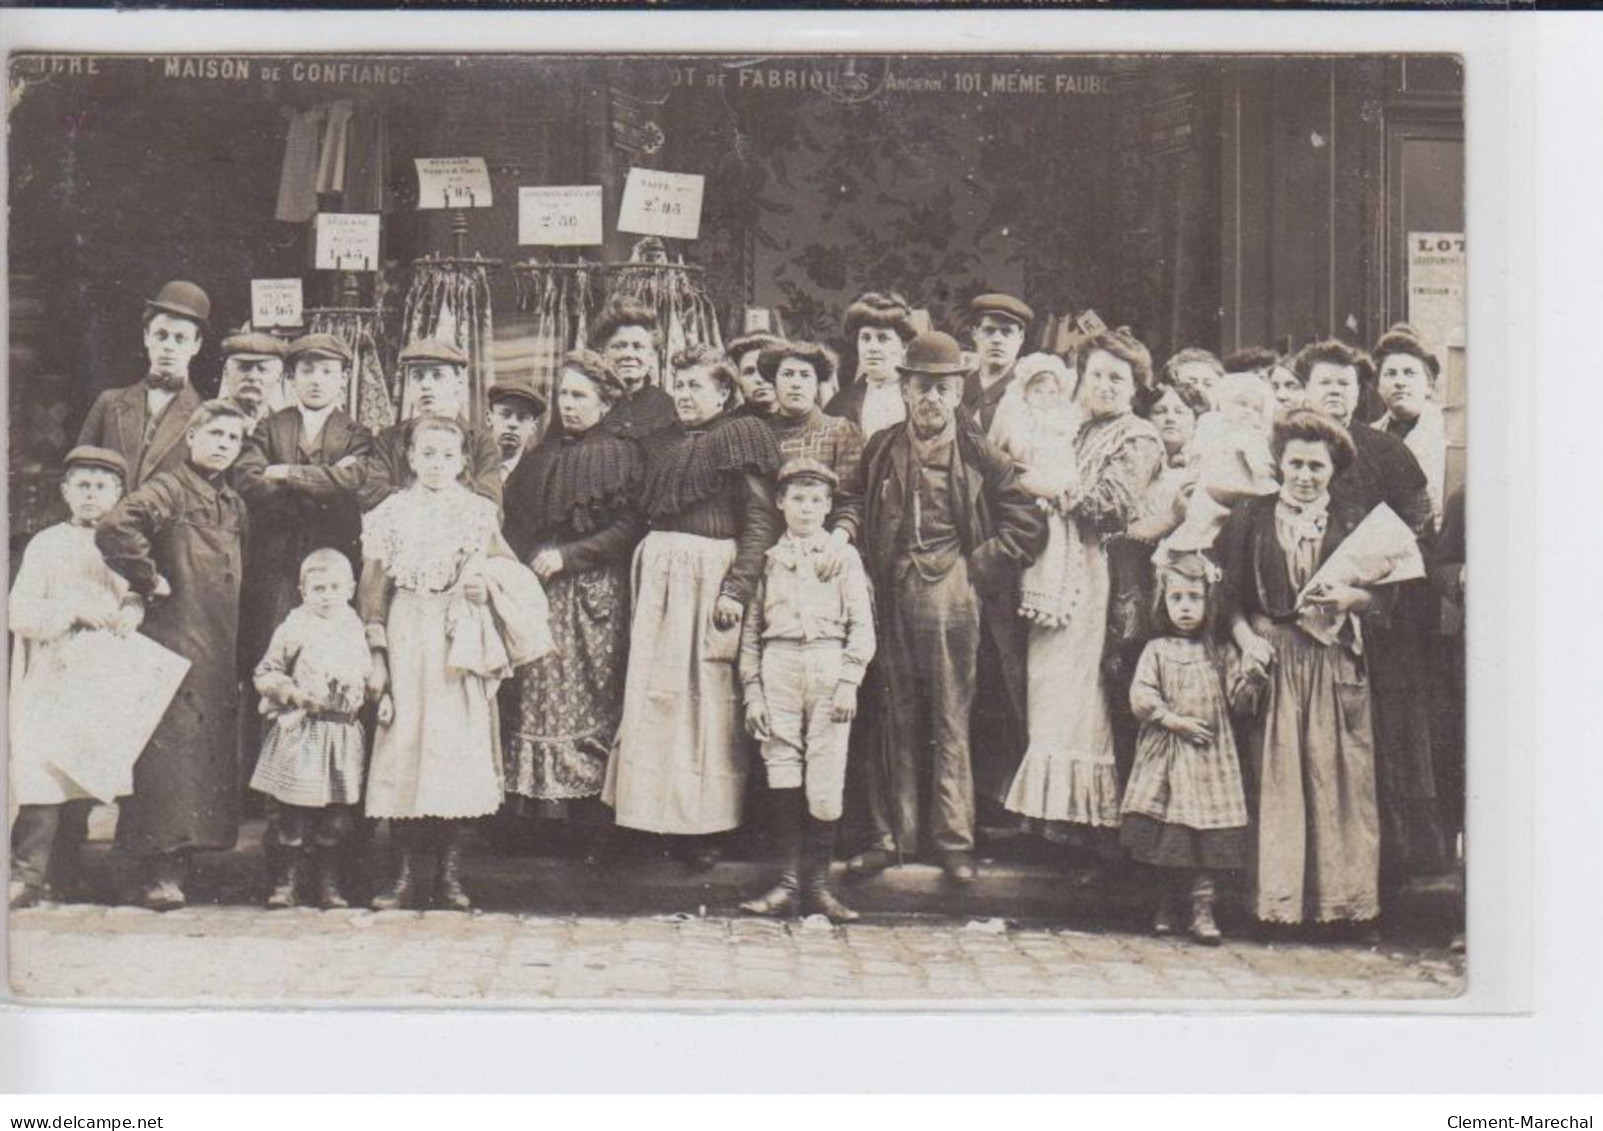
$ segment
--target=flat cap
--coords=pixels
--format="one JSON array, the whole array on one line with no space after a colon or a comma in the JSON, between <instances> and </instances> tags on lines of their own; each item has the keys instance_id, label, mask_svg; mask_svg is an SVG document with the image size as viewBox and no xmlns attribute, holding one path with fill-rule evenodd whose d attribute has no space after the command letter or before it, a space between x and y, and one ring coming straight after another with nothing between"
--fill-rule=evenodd
<instances>
[{"instance_id":1,"label":"flat cap","mask_svg":"<svg viewBox=\"0 0 1603 1131\"><path fill-rule=\"evenodd\" d=\"M114 472L126 483L127 477L127 463L122 454L110 449L89 445L79 445L71 450L66 456L63 466L68 469L75 467L92 467Z\"/></svg>"},{"instance_id":2,"label":"flat cap","mask_svg":"<svg viewBox=\"0 0 1603 1131\"><path fill-rule=\"evenodd\" d=\"M782 488L786 483L796 479L813 479L827 484L832 491L839 488L839 477L830 467L818 460L810 457L798 456L788 460L780 467L777 477L777 485Z\"/></svg>"},{"instance_id":3,"label":"flat cap","mask_svg":"<svg viewBox=\"0 0 1603 1131\"><path fill-rule=\"evenodd\" d=\"M225 337L220 345L223 356L248 355L283 358L286 354L287 346L283 340L271 334L259 331L250 332L240 331Z\"/></svg>"},{"instance_id":4,"label":"flat cap","mask_svg":"<svg viewBox=\"0 0 1603 1131\"><path fill-rule=\"evenodd\" d=\"M970 305L970 316L975 323L988 314L1004 317L1017 322L1026 328L1034 321L1034 312L1026 303L1012 296L999 293L980 294L972 299Z\"/></svg>"},{"instance_id":5,"label":"flat cap","mask_svg":"<svg viewBox=\"0 0 1603 1131\"><path fill-rule=\"evenodd\" d=\"M501 400L518 399L525 401L531 405L537 415L546 411L546 403L527 379L519 377L508 377L497 380L487 391L488 402L492 405Z\"/></svg>"},{"instance_id":6,"label":"flat cap","mask_svg":"<svg viewBox=\"0 0 1603 1131\"><path fill-rule=\"evenodd\" d=\"M301 357L318 357L329 358L340 361L348 365L352 363L353 356L348 346L335 335L326 333L317 333L303 336L291 343L285 353L287 360L292 364Z\"/></svg>"},{"instance_id":7,"label":"flat cap","mask_svg":"<svg viewBox=\"0 0 1603 1131\"><path fill-rule=\"evenodd\" d=\"M403 365L408 364L432 363L464 366L468 364L469 359L466 353L453 344L435 339L419 339L412 342L402 349L398 358L398 363Z\"/></svg>"}]
</instances>

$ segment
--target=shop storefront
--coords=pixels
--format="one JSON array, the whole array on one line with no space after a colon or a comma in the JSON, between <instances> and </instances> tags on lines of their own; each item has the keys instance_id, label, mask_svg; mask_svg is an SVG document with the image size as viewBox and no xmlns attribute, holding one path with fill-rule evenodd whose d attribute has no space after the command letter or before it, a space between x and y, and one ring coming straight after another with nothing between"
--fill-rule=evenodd
<instances>
[{"instance_id":1,"label":"shop storefront","mask_svg":"<svg viewBox=\"0 0 1603 1131\"><path fill-rule=\"evenodd\" d=\"M681 337L723 339L755 320L838 345L840 312L862 289L894 287L946 328L975 292L998 290L1024 295L1039 314L1035 346L1054 348L1080 311L1132 328L1160 359L1181 346L1297 345L1323 335L1367 345L1392 321L1411 316L1445 339L1453 334L1452 258L1463 259L1462 71L1451 57L794 57L774 58L242 56L17 57L11 75L11 511L13 539L26 539L52 512L51 469L70 445L94 395L141 375L140 302L169 278L190 278L211 294L214 332L191 372L203 393L217 388L216 338L252 318L252 279L299 279L305 308L367 311L381 379L430 302L479 321L481 378L519 370L540 381L611 290L631 286L677 314ZM647 244L617 224L632 168L702 177L694 236ZM535 243L538 209L520 206L520 188L599 187L600 242ZM420 208L418 158L482 157L491 199ZM318 214L378 215L377 258L317 268ZM419 261L477 257L466 280L439 282ZM1412 236L1446 238L1445 254L1419 253ZM667 262L621 269L633 257Z\"/></svg>"}]
</instances>

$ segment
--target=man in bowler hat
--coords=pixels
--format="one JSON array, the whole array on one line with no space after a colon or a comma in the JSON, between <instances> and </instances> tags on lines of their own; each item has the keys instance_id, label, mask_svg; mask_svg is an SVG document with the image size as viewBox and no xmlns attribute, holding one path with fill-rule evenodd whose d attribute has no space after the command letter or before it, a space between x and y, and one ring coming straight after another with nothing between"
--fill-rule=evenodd
<instances>
[{"instance_id":1,"label":"man in bowler hat","mask_svg":"<svg viewBox=\"0 0 1603 1131\"><path fill-rule=\"evenodd\" d=\"M864 452L866 495L862 549L878 599L881 651L888 688L890 724L881 763L868 771L874 842L849 864L856 875L872 875L918 850L926 833L919 803L921 778L929 779L927 837L951 880L970 883L977 875L974 859L975 800L970 751L970 727L982 619L1014 614L1019 574L1044 547L1048 527L1031 498L1018 483L1012 461L980 435L960 411L968 367L954 338L938 331L914 337L900 370L908 420L875 434Z\"/></svg>"},{"instance_id":2,"label":"man in bowler hat","mask_svg":"<svg viewBox=\"0 0 1603 1131\"><path fill-rule=\"evenodd\" d=\"M206 293L192 282L176 281L166 283L154 298L145 301L143 339L148 361L144 379L127 386L102 392L92 406L79 435L78 444L111 449L124 457L128 467L127 489L131 492L159 471L174 471L183 466L188 455L184 438L191 416L202 400L188 379L190 363L198 352L208 325L211 304Z\"/></svg>"}]
</instances>

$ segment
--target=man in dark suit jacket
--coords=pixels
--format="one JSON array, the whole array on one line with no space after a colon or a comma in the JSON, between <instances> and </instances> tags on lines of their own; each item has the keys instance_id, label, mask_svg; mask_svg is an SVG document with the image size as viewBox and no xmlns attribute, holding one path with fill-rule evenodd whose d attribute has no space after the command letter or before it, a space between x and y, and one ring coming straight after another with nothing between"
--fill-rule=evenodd
<instances>
[{"instance_id":1,"label":"man in dark suit jacket","mask_svg":"<svg viewBox=\"0 0 1603 1131\"><path fill-rule=\"evenodd\" d=\"M202 400L189 381L189 366L200 347L208 322L211 302L203 290L191 282L175 281L165 284L154 299L146 300L144 340L149 366L143 380L127 386L102 392L93 404L81 430L77 444L111 449L124 457L128 469L127 488L130 493L159 471L175 471L185 463L188 447L183 441L190 418Z\"/></svg>"},{"instance_id":2,"label":"man in dark suit jacket","mask_svg":"<svg viewBox=\"0 0 1603 1131\"><path fill-rule=\"evenodd\" d=\"M908 419L876 434L864 451L865 513L861 547L878 600L882 662L889 689L890 728L883 749L884 762L868 772L875 842L849 864L855 874L873 874L895 861L894 852L916 853L920 840L919 777L932 777L928 834L950 879L973 881L975 808L970 732L983 620L1011 619L1017 606L1019 573L1044 547L1048 526L1031 497L1018 483L1012 461L980 436L960 410L966 366L954 339L934 331L912 339L901 372Z\"/></svg>"}]
</instances>

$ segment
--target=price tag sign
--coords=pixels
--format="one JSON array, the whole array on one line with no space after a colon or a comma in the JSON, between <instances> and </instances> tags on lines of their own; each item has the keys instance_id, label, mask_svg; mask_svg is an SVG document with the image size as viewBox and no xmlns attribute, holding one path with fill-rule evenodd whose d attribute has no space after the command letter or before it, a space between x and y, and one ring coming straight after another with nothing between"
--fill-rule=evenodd
<instances>
[{"instance_id":1,"label":"price tag sign","mask_svg":"<svg viewBox=\"0 0 1603 1131\"><path fill-rule=\"evenodd\" d=\"M251 279L252 329L264 329L278 327L299 327L303 325L303 296L302 281L297 278L284 279Z\"/></svg>"},{"instance_id":2,"label":"price tag sign","mask_svg":"<svg viewBox=\"0 0 1603 1131\"><path fill-rule=\"evenodd\" d=\"M690 240L698 239L705 178L698 174L686 174L630 168L622 200L617 228L621 232Z\"/></svg>"},{"instance_id":3,"label":"price tag sign","mask_svg":"<svg viewBox=\"0 0 1603 1131\"><path fill-rule=\"evenodd\" d=\"M576 186L524 186L519 188L519 244L547 246L575 246L603 244L602 187L598 185Z\"/></svg>"},{"instance_id":4,"label":"price tag sign","mask_svg":"<svg viewBox=\"0 0 1603 1131\"><path fill-rule=\"evenodd\" d=\"M492 205L491 185L485 161L482 157L453 157L449 158L415 158L419 185L418 209L450 209L488 207Z\"/></svg>"},{"instance_id":5,"label":"price tag sign","mask_svg":"<svg viewBox=\"0 0 1603 1131\"><path fill-rule=\"evenodd\" d=\"M316 248L315 267L320 270L371 271L378 269L380 218L378 214L342 213L319 213L316 219Z\"/></svg>"}]
</instances>

